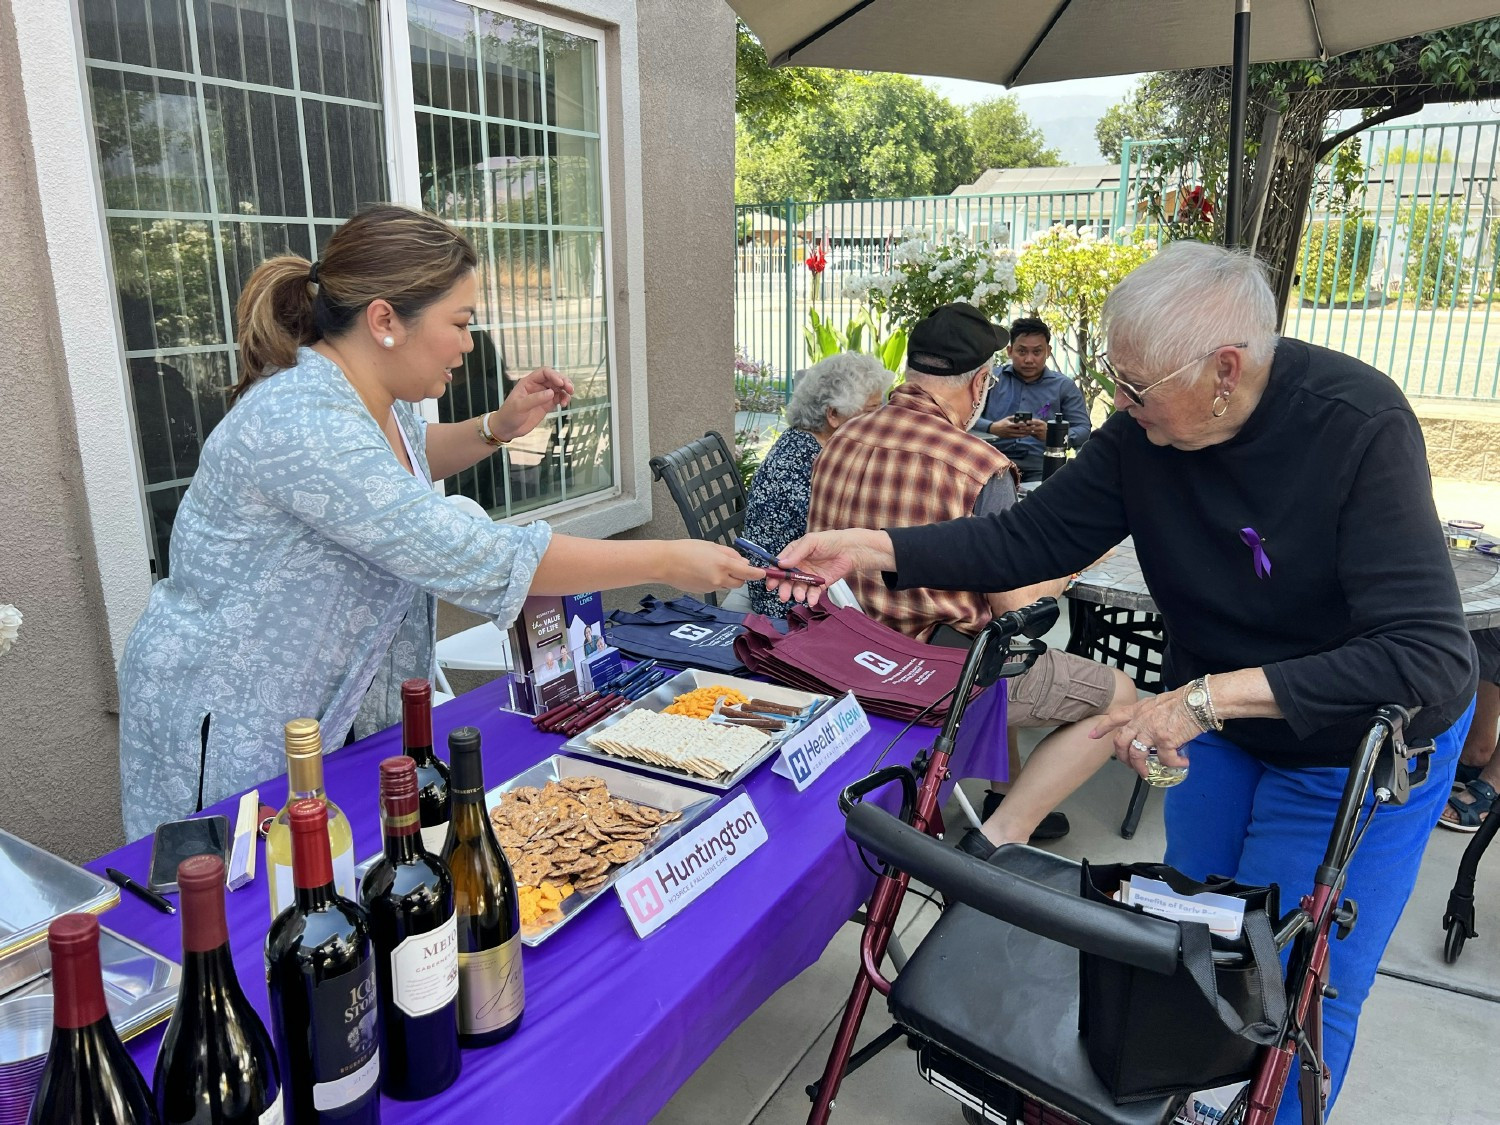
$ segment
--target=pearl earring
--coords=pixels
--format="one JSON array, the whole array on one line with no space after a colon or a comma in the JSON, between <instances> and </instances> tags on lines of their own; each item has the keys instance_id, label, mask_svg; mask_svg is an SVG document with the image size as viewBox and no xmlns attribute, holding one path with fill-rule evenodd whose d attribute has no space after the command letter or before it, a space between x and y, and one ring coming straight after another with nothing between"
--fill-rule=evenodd
<instances>
[{"instance_id":1,"label":"pearl earring","mask_svg":"<svg viewBox=\"0 0 1500 1125\"><path fill-rule=\"evenodd\" d=\"M383 337L382 342L383 346L389 349L394 347L395 341L393 337L389 335Z\"/></svg>"}]
</instances>

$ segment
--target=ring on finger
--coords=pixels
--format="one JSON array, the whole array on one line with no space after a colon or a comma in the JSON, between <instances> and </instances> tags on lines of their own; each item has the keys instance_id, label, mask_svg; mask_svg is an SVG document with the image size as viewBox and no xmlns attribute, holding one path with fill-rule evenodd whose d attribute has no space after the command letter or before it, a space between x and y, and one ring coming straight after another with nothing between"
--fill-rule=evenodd
<instances>
[{"instance_id":1,"label":"ring on finger","mask_svg":"<svg viewBox=\"0 0 1500 1125\"><path fill-rule=\"evenodd\" d=\"M1143 754L1152 754L1156 749L1138 739L1132 739L1130 745L1131 750L1137 751Z\"/></svg>"}]
</instances>

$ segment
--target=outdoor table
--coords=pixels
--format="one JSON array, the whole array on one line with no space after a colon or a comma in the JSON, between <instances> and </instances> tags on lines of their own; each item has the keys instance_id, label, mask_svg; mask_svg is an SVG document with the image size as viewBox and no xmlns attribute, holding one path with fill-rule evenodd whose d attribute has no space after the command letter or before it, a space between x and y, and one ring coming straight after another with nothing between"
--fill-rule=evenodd
<instances>
[{"instance_id":1,"label":"outdoor table","mask_svg":"<svg viewBox=\"0 0 1500 1125\"><path fill-rule=\"evenodd\" d=\"M422 1103L382 1099L382 1121L390 1123L503 1119L524 1122L646 1122L741 1021L784 984L817 960L834 934L865 899L874 881L846 836L836 800L840 788L866 773L901 725L871 715L871 732L800 794L767 763L723 799L748 791L768 832L768 841L662 928L643 940L636 937L613 890L540 945L523 951L527 1009L517 1034L501 1044L463 1052L463 1073L451 1089ZM495 681L433 710L438 747L456 727L471 725L482 731L486 785L491 788L559 750L563 737L537 732L527 717L499 710L503 681ZM378 761L401 752L400 729L393 727L329 755L324 759L327 790L352 821L357 862L379 851ZM232 954L242 987L257 1010L267 1015L263 942L271 919L262 863L254 881L227 897ZM105 926L179 961L181 923L127 894L102 920ZM150 838L133 842L87 865L98 874L108 865L143 879L148 868ZM150 1082L163 1029L157 1027L132 1040L127 1048ZM885 763L906 762L937 733L921 726L904 735ZM276 776L259 786L262 801L278 806L285 801L285 778ZM233 817L237 796L204 811Z\"/></svg>"},{"instance_id":2,"label":"outdoor table","mask_svg":"<svg viewBox=\"0 0 1500 1125\"><path fill-rule=\"evenodd\" d=\"M1108 557L1081 573L1077 582L1067 593L1075 601L1139 612L1157 613L1157 609L1142 576L1132 540L1127 537ZM1473 550L1449 549L1449 555L1462 598L1466 625L1470 631L1500 626L1500 558ZM1480 534L1480 542L1497 542ZM1073 629L1079 628L1075 617Z\"/></svg>"}]
</instances>

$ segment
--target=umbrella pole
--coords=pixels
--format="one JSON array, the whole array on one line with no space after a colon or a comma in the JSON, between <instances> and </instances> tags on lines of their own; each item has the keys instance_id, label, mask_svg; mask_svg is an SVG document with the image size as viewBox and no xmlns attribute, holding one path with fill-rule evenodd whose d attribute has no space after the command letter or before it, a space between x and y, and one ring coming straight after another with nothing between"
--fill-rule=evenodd
<instances>
[{"instance_id":1,"label":"umbrella pole","mask_svg":"<svg viewBox=\"0 0 1500 1125\"><path fill-rule=\"evenodd\" d=\"M1231 248L1237 246L1240 240L1245 130L1248 105L1248 73L1250 46L1250 0L1236 0L1236 12L1234 22L1233 61L1225 222L1225 245Z\"/></svg>"}]
</instances>

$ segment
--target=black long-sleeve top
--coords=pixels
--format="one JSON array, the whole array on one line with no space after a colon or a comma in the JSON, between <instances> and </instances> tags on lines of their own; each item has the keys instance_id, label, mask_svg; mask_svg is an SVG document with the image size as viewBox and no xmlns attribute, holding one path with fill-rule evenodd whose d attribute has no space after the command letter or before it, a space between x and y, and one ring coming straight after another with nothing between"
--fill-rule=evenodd
<instances>
[{"instance_id":1,"label":"black long-sleeve top","mask_svg":"<svg viewBox=\"0 0 1500 1125\"><path fill-rule=\"evenodd\" d=\"M1476 689L1477 663L1434 504L1421 429L1398 387L1386 376L1349 356L1289 339L1279 341L1264 395L1240 431L1227 441L1195 452L1153 446L1138 423L1122 412L1109 419L1071 462L1021 504L1002 514L892 530L897 570L885 578L894 588L929 587L1002 592L1082 569L1131 534L1144 578L1164 620L1167 637L1163 679L1170 689L1201 675L1262 667L1284 718L1227 720L1224 735L1261 759L1305 767L1348 764L1376 706L1388 703L1423 707L1409 733L1414 739L1435 736L1461 716ZM1249 527L1259 536L1272 570L1261 578L1241 533Z\"/></svg>"}]
</instances>

